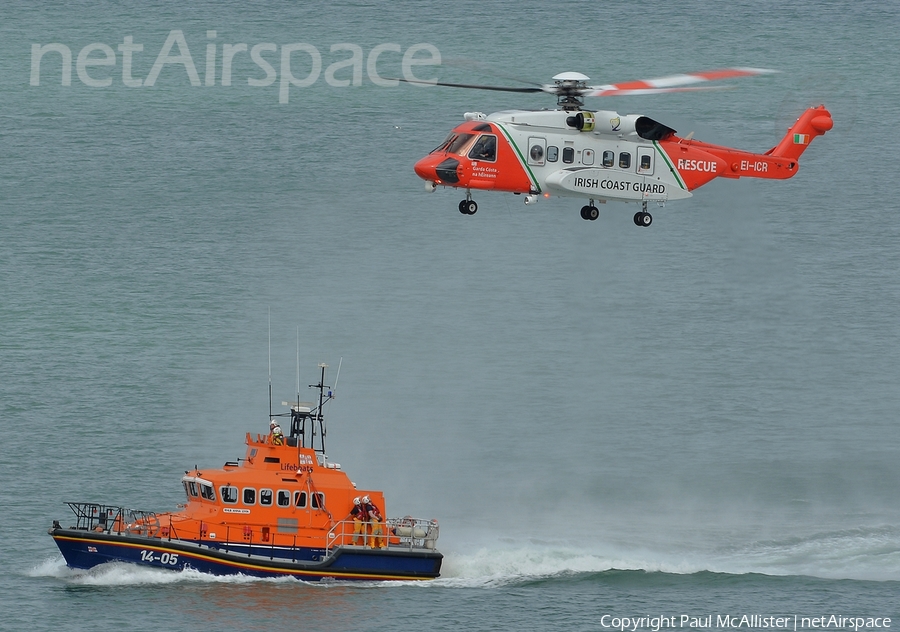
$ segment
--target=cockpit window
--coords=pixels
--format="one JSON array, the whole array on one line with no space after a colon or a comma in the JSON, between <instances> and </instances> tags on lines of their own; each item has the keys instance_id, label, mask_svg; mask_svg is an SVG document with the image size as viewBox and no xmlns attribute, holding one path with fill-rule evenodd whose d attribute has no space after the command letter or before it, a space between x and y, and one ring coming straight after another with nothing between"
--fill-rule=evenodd
<instances>
[{"instance_id":1,"label":"cockpit window","mask_svg":"<svg viewBox=\"0 0 900 632\"><path fill-rule=\"evenodd\" d=\"M474 136L474 134L460 134L450 142L447 148L447 152L452 153L458 153Z\"/></svg>"},{"instance_id":2,"label":"cockpit window","mask_svg":"<svg viewBox=\"0 0 900 632\"><path fill-rule=\"evenodd\" d=\"M458 135L452 131L448 136L439 146L434 149L431 153L435 153L445 151L451 143Z\"/></svg>"},{"instance_id":3,"label":"cockpit window","mask_svg":"<svg viewBox=\"0 0 900 632\"><path fill-rule=\"evenodd\" d=\"M496 135L485 134L479 137L468 154L468 157L475 160L492 162L496 160L497 142Z\"/></svg>"}]
</instances>

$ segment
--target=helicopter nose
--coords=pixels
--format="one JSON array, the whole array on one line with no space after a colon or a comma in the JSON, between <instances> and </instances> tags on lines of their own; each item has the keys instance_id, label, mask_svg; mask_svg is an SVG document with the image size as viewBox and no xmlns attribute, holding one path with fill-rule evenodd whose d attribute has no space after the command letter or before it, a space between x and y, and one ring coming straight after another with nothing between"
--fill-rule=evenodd
<instances>
[{"instance_id":1,"label":"helicopter nose","mask_svg":"<svg viewBox=\"0 0 900 632\"><path fill-rule=\"evenodd\" d=\"M458 172L460 162L454 158L446 158L442 156L432 156L430 155L416 162L414 169L418 176L426 180L442 183L453 184L458 183L460 179Z\"/></svg>"}]
</instances>

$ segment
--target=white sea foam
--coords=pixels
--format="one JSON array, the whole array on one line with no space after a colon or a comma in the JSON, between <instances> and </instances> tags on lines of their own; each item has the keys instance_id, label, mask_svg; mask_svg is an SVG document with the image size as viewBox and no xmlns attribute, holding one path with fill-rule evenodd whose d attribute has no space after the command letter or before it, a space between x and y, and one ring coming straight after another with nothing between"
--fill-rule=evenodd
<instances>
[{"instance_id":1,"label":"white sea foam","mask_svg":"<svg viewBox=\"0 0 900 632\"><path fill-rule=\"evenodd\" d=\"M44 561L32 569L28 574L34 577L55 577L77 585L106 586L161 585L193 582L198 583L221 583L242 584L258 582L292 582L299 581L291 577L267 578L258 578L240 574L223 576L204 573L191 569L176 571L156 568L121 562L112 562L99 565L89 570L73 569L66 566L63 558L59 556Z\"/></svg>"},{"instance_id":2,"label":"white sea foam","mask_svg":"<svg viewBox=\"0 0 900 632\"><path fill-rule=\"evenodd\" d=\"M472 553L446 552L441 577L436 584L446 586L491 587L538 579L596 573L611 570L634 570L679 574L688 574L705 571L732 574L802 575L834 579L852 579L882 581L900 579L900 529L885 526L808 534L771 540L722 545L709 542L707 546L688 546L648 548L629 548L599 544L581 547L568 544L525 543L484 547Z\"/></svg>"}]
</instances>

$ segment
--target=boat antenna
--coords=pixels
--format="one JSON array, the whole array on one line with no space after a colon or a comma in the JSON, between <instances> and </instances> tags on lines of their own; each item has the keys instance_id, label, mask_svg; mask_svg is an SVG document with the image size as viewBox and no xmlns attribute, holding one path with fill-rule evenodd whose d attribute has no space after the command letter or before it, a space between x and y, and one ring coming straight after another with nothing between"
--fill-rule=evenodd
<instances>
[{"instance_id":1,"label":"boat antenna","mask_svg":"<svg viewBox=\"0 0 900 632\"><path fill-rule=\"evenodd\" d=\"M330 394L329 399L334 399L336 395L337 386L338 384L340 372L342 364L342 356L339 361L339 366L336 374L335 383Z\"/></svg>"},{"instance_id":2,"label":"boat antenna","mask_svg":"<svg viewBox=\"0 0 900 632\"><path fill-rule=\"evenodd\" d=\"M296 359L296 363L297 393L297 405L299 410L300 402L300 373L299 350L300 345L299 340L299 324L297 327L297 346Z\"/></svg>"},{"instance_id":3,"label":"boat antenna","mask_svg":"<svg viewBox=\"0 0 900 632\"><path fill-rule=\"evenodd\" d=\"M324 456L325 452L325 438L326 432L324 423L323 406L326 402L325 393L325 389L329 388L329 399L331 396L330 392L331 387L325 385L324 381L327 364L321 363L319 367L321 371L320 379L318 384L309 385L310 388L315 388L319 390L319 403L315 410L315 417L312 421L312 438L311 447L317 451L320 451ZM316 448L315 441L317 426L319 431L321 449Z\"/></svg>"},{"instance_id":4,"label":"boat antenna","mask_svg":"<svg viewBox=\"0 0 900 632\"><path fill-rule=\"evenodd\" d=\"M271 421L273 417L272 412L272 383L271 360L271 306L268 309L268 385L269 407L269 418Z\"/></svg>"}]
</instances>

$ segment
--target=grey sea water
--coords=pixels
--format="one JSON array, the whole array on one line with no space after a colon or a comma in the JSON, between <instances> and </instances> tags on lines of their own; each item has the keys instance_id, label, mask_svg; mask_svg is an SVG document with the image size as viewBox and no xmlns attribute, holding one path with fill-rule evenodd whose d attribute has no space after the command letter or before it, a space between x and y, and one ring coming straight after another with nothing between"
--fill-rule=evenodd
<instances>
[{"instance_id":1,"label":"grey sea water","mask_svg":"<svg viewBox=\"0 0 900 632\"><path fill-rule=\"evenodd\" d=\"M896 2L550 3L529 2L259 3L4 3L0 8L0 526L0 628L12 630L610 629L612 617L845 616L900 618L900 464L900 321L896 120L900 119ZM118 565L79 574L66 569L46 531L53 519L67 520L66 500L90 500L164 511L181 502L179 474L195 464L215 466L241 455L244 432L266 428L269 312L275 401L295 398L298 330L303 384L314 383L317 363L342 364L337 400L329 408L328 451L360 485L385 489L389 513L440 519L444 577L424 585L324 585L173 574ZM372 84L329 86L324 71L349 54L330 47L347 42L369 53L388 43L376 66L383 76L399 75L401 54L420 42L437 47L444 63L415 72L455 82L509 84L512 76L543 83L560 71L577 70L602 83L729 66L774 67L781 74L735 81L733 90L602 101L594 107L647 114L699 139L762 152L774 145L804 106L825 103L836 128L813 143L789 181L717 181L656 212L651 229L635 228L632 206L607 204L596 223L580 220L577 200L551 199L527 207L515 195L480 193L475 217L459 215L457 191L425 192L411 165L440 142L466 111L553 107L553 97ZM308 43L322 56L322 75L309 87L289 86L282 104L279 48L261 49L277 79L268 87L247 84L267 77L248 50L266 44ZM123 77L125 37L132 37L132 79L146 80L169 34L181 30L201 84L207 81L207 45L215 46L214 85L193 85L183 63L164 66L153 86L128 87ZM89 81L111 80L108 87L89 87L76 70L78 54L95 42L111 48L116 65L82 67ZM71 85L64 85L60 52L46 52L34 86L31 48L54 43L72 51ZM231 86L221 85L224 44L248 46L234 56ZM302 78L311 58L296 52L294 75ZM98 46L85 59L105 59Z\"/></svg>"}]
</instances>

